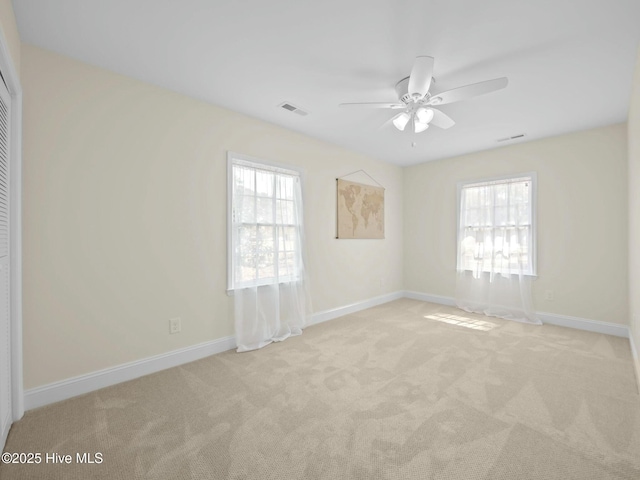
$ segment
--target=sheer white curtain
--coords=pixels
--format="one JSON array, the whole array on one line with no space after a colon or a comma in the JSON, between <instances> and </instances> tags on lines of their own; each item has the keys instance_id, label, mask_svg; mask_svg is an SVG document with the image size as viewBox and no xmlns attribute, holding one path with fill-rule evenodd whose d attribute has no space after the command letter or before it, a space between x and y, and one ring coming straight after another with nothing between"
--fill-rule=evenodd
<instances>
[{"instance_id":1,"label":"sheer white curtain","mask_svg":"<svg viewBox=\"0 0 640 480\"><path fill-rule=\"evenodd\" d=\"M467 311L523 322L541 324L534 311L532 299L532 282L535 274L534 237L534 173L513 178L461 185L459 189L459 218L456 299L457 306Z\"/></svg>"},{"instance_id":2,"label":"sheer white curtain","mask_svg":"<svg viewBox=\"0 0 640 480\"><path fill-rule=\"evenodd\" d=\"M231 167L232 208L231 217L231 279L234 301L235 332L238 352L253 350L301 333L307 322L311 308L308 292L308 282L305 267L303 209L300 177L298 172L277 167L232 158Z\"/></svg>"}]
</instances>

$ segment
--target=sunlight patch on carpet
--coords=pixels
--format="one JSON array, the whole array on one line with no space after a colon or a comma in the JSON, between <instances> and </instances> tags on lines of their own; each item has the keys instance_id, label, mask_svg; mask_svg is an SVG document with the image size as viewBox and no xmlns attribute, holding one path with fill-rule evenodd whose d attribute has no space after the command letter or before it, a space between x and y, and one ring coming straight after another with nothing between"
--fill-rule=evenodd
<instances>
[{"instance_id":1,"label":"sunlight patch on carpet","mask_svg":"<svg viewBox=\"0 0 640 480\"><path fill-rule=\"evenodd\" d=\"M460 326L476 330L488 331L498 326L498 324L482 320L475 319L459 315L449 314L434 313L429 315L425 315L424 318L441 322Z\"/></svg>"}]
</instances>

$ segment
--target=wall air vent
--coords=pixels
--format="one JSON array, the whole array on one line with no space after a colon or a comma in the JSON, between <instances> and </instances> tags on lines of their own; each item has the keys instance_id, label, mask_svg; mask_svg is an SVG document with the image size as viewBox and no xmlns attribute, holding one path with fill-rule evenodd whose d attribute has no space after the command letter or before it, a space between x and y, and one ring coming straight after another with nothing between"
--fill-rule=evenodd
<instances>
[{"instance_id":1,"label":"wall air vent","mask_svg":"<svg viewBox=\"0 0 640 480\"><path fill-rule=\"evenodd\" d=\"M284 102L279 105L279 107L291 112L295 113L299 115L304 116L308 115L308 112L305 111L289 102Z\"/></svg>"},{"instance_id":2,"label":"wall air vent","mask_svg":"<svg viewBox=\"0 0 640 480\"><path fill-rule=\"evenodd\" d=\"M526 135L523 133L524 134L520 134L509 137L502 138L497 140L498 143L503 142L510 141L522 138Z\"/></svg>"}]
</instances>

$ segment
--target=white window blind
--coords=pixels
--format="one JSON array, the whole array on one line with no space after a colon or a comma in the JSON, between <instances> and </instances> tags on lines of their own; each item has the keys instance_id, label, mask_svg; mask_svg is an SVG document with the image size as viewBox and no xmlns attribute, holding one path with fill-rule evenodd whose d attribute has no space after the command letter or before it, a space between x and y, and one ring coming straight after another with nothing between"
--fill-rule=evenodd
<instances>
[{"instance_id":1,"label":"white window blind","mask_svg":"<svg viewBox=\"0 0 640 480\"><path fill-rule=\"evenodd\" d=\"M232 155L230 159L229 171L230 207L229 290L240 288L295 281L299 278L301 266L301 221L302 203L300 189L300 175L297 171L254 161Z\"/></svg>"},{"instance_id":2,"label":"white window blind","mask_svg":"<svg viewBox=\"0 0 640 480\"><path fill-rule=\"evenodd\" d=\"M462 184L460 188L459 202L458 271L471 271L477 277L486 272L493 274L516 274L535 275L534 208L535 174L527 174L510 178Z\"/></svg>"}]
</instances>

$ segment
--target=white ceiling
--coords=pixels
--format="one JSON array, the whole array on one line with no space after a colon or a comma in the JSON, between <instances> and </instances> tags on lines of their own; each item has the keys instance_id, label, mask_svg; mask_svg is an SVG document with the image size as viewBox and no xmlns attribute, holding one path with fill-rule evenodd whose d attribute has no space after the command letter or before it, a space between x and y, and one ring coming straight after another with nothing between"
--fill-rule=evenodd
<instances>
[{"instance_id":1,"label":"white ceiling","mask_svg":"<svg viewBox=\"0 0 640 480\"><path fill-rule=\"evenodd\" d=\"M401 166L506 145L495 140L523 133L527 134L523 141L626 121L633 71L640 34L640 0L155 0L12 0L22 41L313 136ZM358 110L338 108L339 102L395 102L394 84L409 73L417 55L435 56L435 93L472 83L507 75L510 82L507 89L440 108L458 123L448 131L433 127L420 134L398 131L386 121L397 112L389 110ZM305 118L277 107L285 100L311 113Z\"/></svg>"}]
</instances>

